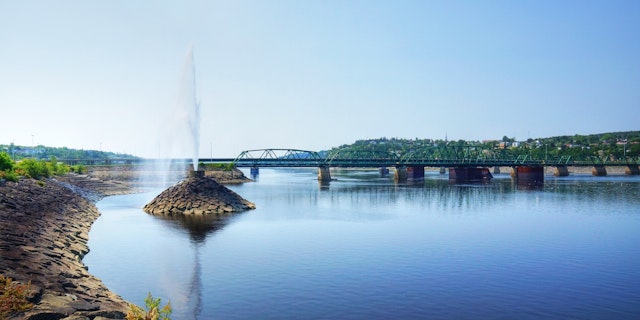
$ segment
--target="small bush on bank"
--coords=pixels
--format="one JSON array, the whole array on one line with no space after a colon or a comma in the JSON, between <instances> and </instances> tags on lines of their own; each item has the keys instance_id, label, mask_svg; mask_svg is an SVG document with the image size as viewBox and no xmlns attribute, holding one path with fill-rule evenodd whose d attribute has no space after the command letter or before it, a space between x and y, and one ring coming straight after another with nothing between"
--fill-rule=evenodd
<instances>
[{"instance_id":1,"label":"small bush on bank","mask_svg":"<svg viewBox=\"0 0 640 320\"><path fill-rule=\"evenodd\" d=\"M170 320L170 315L172 312L170 302L160 309L161 300L160 298L154 299L150 292L145 300L146 310L134 304L130 304L130 308L126 315L125 319L130 320Z\"/></svg>"},{"instance_id":2,"label":"small bush on bank","mask_svg":"<svg viewBox=\"0 0 640 320\"><path fill-rule=\"evenodd\" d=\"M50 161L39 160L31 159L33 158L24 159L16 164L14 165L16 175L20 175L35 179L42 179L50 177L52 175L63 175L69 172L70 170L69 166L58 162L56 158L52 157Z\"/></svg>"},{"instance_id":3,"label":"small bush on bank","mask_svg":"<svg viewBox=\"0 0 640 320\"><path fill-rule=\"evenodd\" d=\"M30 283L25 285L15 283L11 278L0 275L0 319L4 319L15 313L27 310L34 306L28 300L28 291L30 288Z\"/></svg>"},{"instance_id":4,"label":"small bush on bank","mask_svg":"<svg viewBox=\"0 0 640 320\"><path fill-rule=\"evenodd\" d=\"M19 162L16 169L17 173L26 176L30 178L37 179L47 178L51 175L51 171L49 166L43 161L38 161L34 159L28 158L30 159L25 159Z\"/></svg>"},{"instance_id":5,"label":"small bush on bank","mask_svg":"<svg viewBox=\"0 0 640 320\"><path fill-rule=\"evenodd\" d=\"M235 168L235 164L231 163L210 163L206 164L202 163L198 166L205 170L214 170L221 171L219 170L226 171L231 171Z\"/></svg>"},{"instance_id":6,"label":"small bush on bank","mask_svg":"<svg viewBox=\"0 0 640 320\"><path fill-rule=\"evenodd\" d=\"M13 171L0 171L0 179L3 179L8 181L17 182L19 181L19 176Z\"/></svg>"},{"instance_id":7,"label":"small bush on bank","mask_svg":"<svg viewBox=\"0 0 640 320\"><path fill-rule=\"evenodd\" d=\"M71 167L70 166L70 171L79 174L83 174L87 172L87 167L81 164L77 164L79 165L75 165Z\"/></svg>"},{"instance_id":8,"label":"small bush on bank","mask_svg":"<svg viewBox=\"0 0 640 320\"><path fill-rule=\"evenodd\" d=\"M58 163L57 158L55 157L51 157L50 161L45 164L49 167L50 172L54 175L62 175L67 174L70 170L69 166L66 165L62 163Z\"/></svg>"},{"instance_id":9,"label":"small bush on bank","mask_svg":"<svg viewBox=\"0 0 640 320\"><path fill-rule=\"evenodd\" d=\"M5 152L0 152L0 171L9 171L13 170L14 162L9 155Z\"/></svg>"},{"instance_id":10,"label":"small bush on bank","mask_svg":"<svg viewBox=\"0 0 640 320\"><path fill-rule=\"evenodd\" d=\"M19 181L19 177L14 170L15 163L6 152L0 152L0 180L5 180L15 182Z\"/></svg>"}]
</instances>

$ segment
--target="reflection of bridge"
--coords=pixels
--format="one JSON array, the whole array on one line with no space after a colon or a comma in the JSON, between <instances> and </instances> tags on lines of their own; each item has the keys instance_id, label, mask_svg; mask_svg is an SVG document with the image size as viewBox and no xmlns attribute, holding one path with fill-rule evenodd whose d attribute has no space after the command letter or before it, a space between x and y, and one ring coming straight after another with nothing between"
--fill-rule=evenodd
<instances>
[{"instance_id":1,"label":"reflection of bridge","mask_svg":"<svg viewBox=\"0 0 640 320\"><path fill-rule=\"evenodd\" d=\"M627 174L640 174L638 157L615 160L605 157L573 158L569 156L536 158L530 155L513 153L508 150L465 147L445 147L429 148L403 153L348 151L329 152L324 155L313 151L293 149L261 149L244 151L235 158L200 158L199 163L232 163L237 167L252 167L252 173L257 174L260 167L319 167L318 179L325 181L331 180L329 168L334 167L369 168L380 168L395 167L395 178L400 180L424 178L424 167L449 168L449 178L457 180L479 180L492 178L488 168L512 167L515 178L527 180L542 181L545 166L555 167L556 175L563 176L568 175L568 166L593 167L592 171L594 175L606 175L605 166L625 166ZM97 160L62 160L70 164L83 162L89 164L139 163L163 161L183 161L188 164L191 160L183 159L164 160L160 159L139 159L133 160L109 159Z\"/></svg>"}]
</instances>

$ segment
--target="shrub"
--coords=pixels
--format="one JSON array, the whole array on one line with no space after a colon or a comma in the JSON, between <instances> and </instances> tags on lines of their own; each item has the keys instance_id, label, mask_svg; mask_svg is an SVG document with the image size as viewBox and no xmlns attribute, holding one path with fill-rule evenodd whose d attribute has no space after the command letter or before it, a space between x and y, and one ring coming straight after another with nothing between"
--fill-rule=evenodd
<instances>
[{"instance_id":1,"label":"shrub","mask_svg":"<svg viewBox=\"0 0 640 320\"><path fill-rule=\"evenodd\" d=\"M150 292L145 300L146 310L144 310L140 307L134 304L130 304L130 308L126 315L125 319L130 320L170 320L170 315L172 312L170 302L160 309L161 300L160 298L154 299Z\"/></svg>"},{"instance_id":2,"label":"shrub","mask_svg":"<svg viewBox=\"0 0 640 320\"><path fill-rule=\"evenodd\" d=\"M47 165L51 174L58 175L63 175L69 172L69 170L70 170L68 165L62 163L58 163L57 158L52 156L50 160L46 165Z\"/></svg>"},{"instance_id":3,"label":"shrub","mask_svg":"<svg viewBox=\"0 0 640 320\"><path fill-rule=\"evenodd\" d=\"M87 168L83 165L81 164L77 164L79 165L75 165L70 168L71 172L76 172L74 173L82 174L87 172Z\"/></svg>"},{"instance_id":4,"label":"shrub","mask_svg":"<svg viewBox=\"0 0 640 320\"><path fill-rule=\"evenodd\" d=\"M50 167L43 161L38 161L34 159L28 158L30 159L25 159L21 161L17 164L17 167L22 174L28 177L35 179L40 179L50 177L51 173Z\"/></svg>"},{"instance_id":5,"label":"shrub","mask_svg":"<svg viewBox=\"0 0 640 320\"><path fill-rule=\"evenodd\" d=\"M0 319L4 319L15 313L30 309L34 305L29 302L27 298L30 287L30 283L23 285L13 282L11 278L0 275Z\"/></svg>"},{"instance_id":6,"label":"shrub","mask_svg":"<svg viewBox=\"0 0 640 320\"><path fill-rule=\"evenodd\" d=\"M13 169L14 163L12 159L10 157L6 152L0 152L0 171L10 171Z\"/></svg>"},{"instance_id":7,"label":"shrub","mask_svg":"<svg viewBox=\"0 0 640 320\"><path fill-rule=\"evenodd\" d=\"M234 163L211 163L209 164L203 165L203 168L208 170L225 171L231 171L236 168Z\"/></svg>"},{"instance_id":8,"label":"shrub","mask_svg":"<svg viewBox=\"0 0 640 320\"><path fill-rule=\"evenodd\" d=\"M0 171L0 179L4 179L8 181L17 182L19 181L19 178L17 174L13 171Z\"/></svg>"}]
</instances>

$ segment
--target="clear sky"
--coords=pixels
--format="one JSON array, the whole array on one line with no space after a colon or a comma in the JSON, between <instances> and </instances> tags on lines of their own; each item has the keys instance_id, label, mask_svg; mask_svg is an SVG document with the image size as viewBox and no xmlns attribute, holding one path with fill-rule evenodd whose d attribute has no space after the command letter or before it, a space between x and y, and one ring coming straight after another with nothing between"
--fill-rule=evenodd
<instances>
[{"instance_id":1,"label":"clear sky","mask_svg":"<svg viewBox=\"0 0 640 320\"><path fill-rule=\"evenodd\" d=\"M201 105L201 157L233 157L245 149L286 148L321 150L367 138L441 138L473 140L500 139L505 135L519 139L640 129L640 1L540 1L451 1L301 0L279 1L20 1L0 0L0 143L98 149L155 157L161 145L171 139L172 114L178 95L184 61L191 44L195 49L197 97Z\"/></svg>"}]
</instances>

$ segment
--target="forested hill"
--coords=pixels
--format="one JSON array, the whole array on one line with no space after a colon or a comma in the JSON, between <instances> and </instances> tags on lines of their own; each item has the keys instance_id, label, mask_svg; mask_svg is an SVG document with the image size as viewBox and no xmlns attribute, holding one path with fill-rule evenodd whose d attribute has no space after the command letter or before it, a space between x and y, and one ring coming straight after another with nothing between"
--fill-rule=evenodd
<instances>
[{"instance_id":1,"label":"forested hill","mask_svg":"<svg viewBox=\"0 0 640 320\"><path fill-rule=\"evenodd\" d=\"M22 146L11 144L0 144L0 152L6 152L13 160L18 160L26 158L45 159L49 159L52 157L59 159L134 159L139 158L132 155L94 150L73 149L65 147L49 147L41 145L30 147L32 146Z\"/></svg>"},{"instance_id":2,"label":"forested hill","mask_svg":"<svg viewBox=\"0 0 640 320\"><path fill-rule=\"evenodd\" d=\"M444 147L480 147L489 149L494 148L507 149L535 154L585 156L610 156L616 158L640 156L640 131L628 131L626 132L614 132L586 135L560 136L522 140L505 136L498 140L468 141L463 140L451 141L441 139L417 138L413 139L389 138L384 137L375 139L358 140L351 144L347 144L333 148L327 152L348 151L404 154L410 152L417 151L423 148Z\"/></svg>"}]
</instances>

